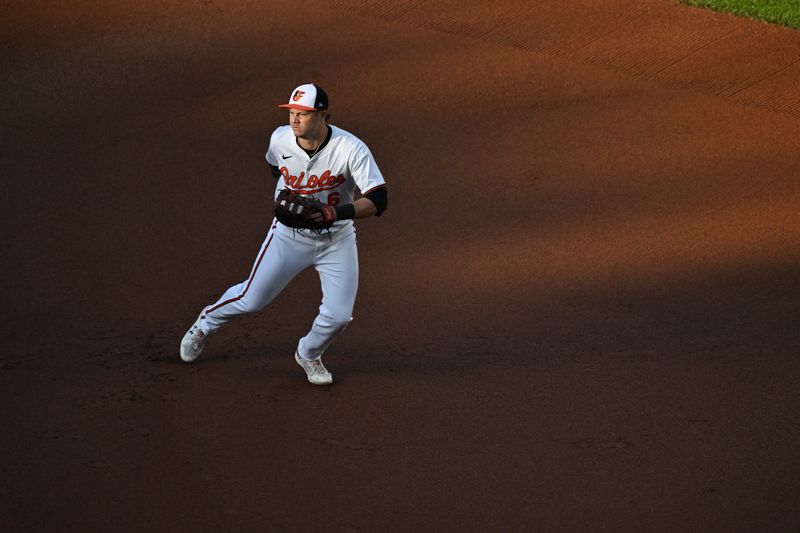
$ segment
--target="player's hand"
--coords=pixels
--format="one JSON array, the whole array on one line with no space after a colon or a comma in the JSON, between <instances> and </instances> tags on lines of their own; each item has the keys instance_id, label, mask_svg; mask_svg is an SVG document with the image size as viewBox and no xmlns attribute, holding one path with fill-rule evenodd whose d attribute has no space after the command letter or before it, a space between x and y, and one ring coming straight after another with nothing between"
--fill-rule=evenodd
<instances>
[{"instance_id":1,"label":"player's hand","mask_svg":"<svg viewBox=\"0 0 800 533\"><path fill-rule=\"evenodd\" d=\"M336 208L331 205L323 205L322 208L322 223L328 226L336 222Z\"/></svg>"},{"instance_id":2,"label":"player's hand","mask_svg":"<svg viewBox=\"0 0 800 533\"><path fill-rule=\"evenodd\" d=\"M325 205L321 207L321 211L311 216L315 221L322 224L326 226L333 224L337 219L337 215L336 211L334 207L329 205Z\"/></svg>"}]
</instances>

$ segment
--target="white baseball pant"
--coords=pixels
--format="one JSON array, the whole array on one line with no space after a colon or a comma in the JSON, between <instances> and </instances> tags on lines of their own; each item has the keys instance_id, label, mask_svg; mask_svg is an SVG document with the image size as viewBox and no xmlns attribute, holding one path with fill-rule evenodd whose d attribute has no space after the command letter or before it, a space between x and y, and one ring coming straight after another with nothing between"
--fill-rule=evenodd
<instances>
[{"instance_id":1,"label":"white baseball pant","mask_svg":"<svg viewBox=\"0 0 800 533\"><path fill-rule=\"evenodd\" d=\"M217 302L205 308L201 316L201 327L205 333L210 334L235 317L259 311L268 305L288 284L300 272L313 265L319 274L322 292L322 301L317 315L308 334L299 341L298 350L301 357L311 360L319 358L337 336L344 330L351 320L358 286L358 259L355 230L352 224L327 235L318 235L310 231L293 230L273 220L273 225L265 238L248 279L229 288Z\"/></svg>"}]
</instances>

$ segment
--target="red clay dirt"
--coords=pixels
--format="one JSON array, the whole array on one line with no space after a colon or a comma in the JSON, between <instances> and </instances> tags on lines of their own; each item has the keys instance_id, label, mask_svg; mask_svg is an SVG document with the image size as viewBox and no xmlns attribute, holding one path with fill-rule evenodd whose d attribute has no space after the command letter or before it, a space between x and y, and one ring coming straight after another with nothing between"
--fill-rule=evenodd
<instances>
[{"instance_id":1,"label":"red clay dirt","mask_svg":"<svg viewBox=\"0 0 800 533\"><path fill-rule=\"evenodd\" d=\"M103 2L76 0L3 5L1 23L4 287L0 365L1 530L8 531L633 531L796 531L800 526L800 327L800 184L800 32L659 0L467 3L450 1ZM263 313L242 319L215 335L197 364L180 363L177 344L199 310L247 274L270 221L273 181L263 160L269 133L287 118L277 107L297 83L317 81L331 96L333 121L367 141L389 182L390 208L384 217L358 222L362 280L353 324L324 357L337 382L331 388L312 387L292 359L295 344L315 316L320 288L313 272L305 272Z\"/></svg>"}]
</instances>

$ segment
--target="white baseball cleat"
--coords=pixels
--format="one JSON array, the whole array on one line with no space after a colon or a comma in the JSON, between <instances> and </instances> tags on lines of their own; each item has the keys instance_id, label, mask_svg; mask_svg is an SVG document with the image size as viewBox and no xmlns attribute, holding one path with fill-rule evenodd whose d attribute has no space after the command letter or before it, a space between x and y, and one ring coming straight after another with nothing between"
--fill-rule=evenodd
<instances>
[{"instance_id":1,"label":"white baseball cleat","mask_svg":"<svg viewBox=\"0 0 800 533\"><path fill-rule=\"evenodd\" d=\"M331 375L322 363L321 358L311 361L304 359L296 351L295 356L296 362L305 370L309 382L316 385L324 385L331 384L333 380Z\"/></svg>"},{"instance_id":2,"label":"white baseball cleat","mask_svg":"<svg viewBox=\"0 0 800 533\"><path fill-rule=\"evenodd\" d=\"M180 349L180 353L181 359L185 362L190 363L196 360L203 350L207 335L202 330L200 326L200 319L198 319L185 334L181 342Z\"/></svg>"}]
</instances>

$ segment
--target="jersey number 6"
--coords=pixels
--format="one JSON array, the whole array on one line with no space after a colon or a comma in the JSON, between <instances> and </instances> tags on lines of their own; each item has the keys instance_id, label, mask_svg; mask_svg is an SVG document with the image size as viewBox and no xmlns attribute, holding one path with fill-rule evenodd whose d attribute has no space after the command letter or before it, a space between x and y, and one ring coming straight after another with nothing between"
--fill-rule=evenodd
<instances>
[{"instance_id":1,"label":"jersey number 6","mask_svg":"<svg viewBox=\"0 0 800 533\"><path fill-rule=\"evenodd\" d=\"M333 192L328 195L327 200L327 204L331 206L337 206L340 202L340 193L338 192Z\"/></svg>"}]
</instances>

